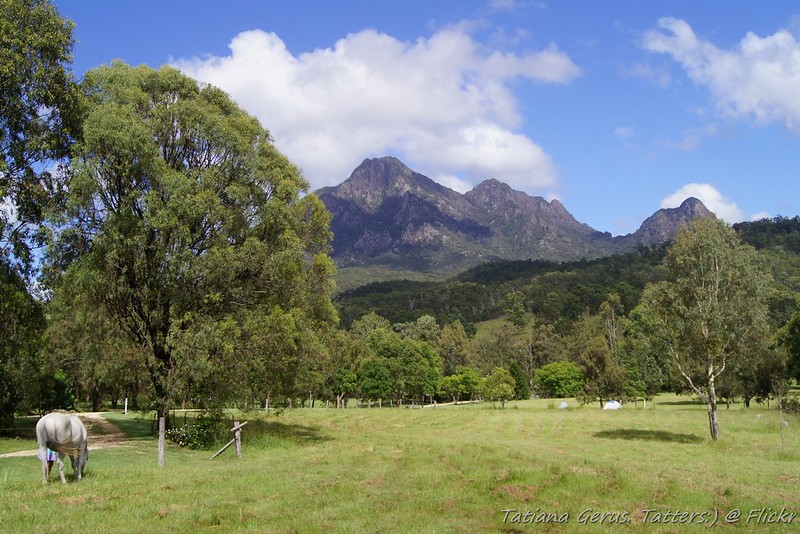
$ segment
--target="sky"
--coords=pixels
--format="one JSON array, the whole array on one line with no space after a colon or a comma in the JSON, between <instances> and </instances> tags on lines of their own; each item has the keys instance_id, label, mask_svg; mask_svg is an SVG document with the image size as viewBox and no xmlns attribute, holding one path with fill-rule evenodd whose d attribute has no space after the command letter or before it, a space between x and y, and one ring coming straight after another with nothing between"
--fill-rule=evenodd
<instances>
[{"instance_id":1,"label":"sky","mask_svg":"<svg viewBox=\"0 0 800 534\"><path fill-rule=\"evenodd\" d=\"M583 1L563 0L419 0L167 1L54 0L60 14L76 23L73 69L79 79L88 69L120 59L132 65L173 66L201 81L220 87L270 131L277 147L301 168L312 189L340 183L366 158L394 155L414 170L462 193L491 177L527 193L561 201L579 221L616 235L633 232L651 214L694 195L729 223L800 212L800 0L748 2L742 0L645 2L630 0Z\"/></svg>"}]
</instances>

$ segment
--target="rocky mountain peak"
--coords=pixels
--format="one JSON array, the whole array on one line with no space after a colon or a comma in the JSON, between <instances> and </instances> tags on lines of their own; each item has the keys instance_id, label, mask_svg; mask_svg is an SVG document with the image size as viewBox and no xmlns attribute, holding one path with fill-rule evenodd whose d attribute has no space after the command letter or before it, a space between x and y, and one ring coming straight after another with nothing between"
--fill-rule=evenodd
<instances>
[{"instance_id":1,"label":"rocky mountain peak","mask_svg":"<svg viewBox=\"0 0 800 534\"><path fill-rule=\"evenodd\" d=\"M645 220L637 231L630 236L639 243L650 246L666 242L672 239L681 227L698 218L714 217L713 213L697 198L689 197L676 208L663 208Z\"/></svg>"},{"instance_id":2,"label":"rocky mountain peak","mask_svg":"<svg viewBox=\"0 0 800 534\"><path fill-rule=\"evenodd\" d=\"M694 219L712 214L698 199L689 198L677 208L662 209L646 220L635 234L613 237L576 220L560 201L531 196L495 179L483 181L464 195L454 191L409 168L395 157L365 159L341 185L321 189L317 193L332 215L333 256L340 269L351 267L375 267L382 271L453 272L494 258L513 259L542 259L562 261L597 257L631 251L640 245L657 245L671 240L682 224Z\"/></svg>"},{"instance_id":3,"label":"rocky mountain peak","mask_svg":"<svg viewBox=\"0 0 800 534\"><path fill-rule=\"evenodd\" d=\"M413 171L396 158L386 157L366 159L353 171L348 179L334 189L336 196L352 200L370 212L376 211L387 198L398 197L410 192L422 196L427 196L431 192L439 192L445 188L427 177Z\"/></svg>"}]
</instances>

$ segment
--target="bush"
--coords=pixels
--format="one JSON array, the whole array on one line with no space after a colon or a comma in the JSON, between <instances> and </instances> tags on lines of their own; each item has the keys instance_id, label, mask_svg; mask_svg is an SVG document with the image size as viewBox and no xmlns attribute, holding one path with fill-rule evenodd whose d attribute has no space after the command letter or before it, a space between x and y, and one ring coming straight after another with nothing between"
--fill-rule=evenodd
<instances>
[{"instance_id":1,"label":"bush","mask_svg":"<svg viewBox=\"0 0 800 534\"><path fill-rule=\"evenodd\" d=\"M564 361L559 361L548 364L536 371L534 381L538 394L542 397L549 397L562 398L575 396L583 387L585 382L583 374L578 366L572 362Z\"/></svg>"},{"instance_id":2,"label":"bush","mask_svg":"<svg viewBox=\"0 0 800 534\"><path fill-rule=\"evenodd\" d=\"M212 414L200 414L193 422L187 423L179 427L174 427L166 431L166 438L171 441L182 447L187 447L193 449L203 449L209 447L216 441L217 435L216 431L220 420L218 415Z\"/></svg>"}]
</instances>

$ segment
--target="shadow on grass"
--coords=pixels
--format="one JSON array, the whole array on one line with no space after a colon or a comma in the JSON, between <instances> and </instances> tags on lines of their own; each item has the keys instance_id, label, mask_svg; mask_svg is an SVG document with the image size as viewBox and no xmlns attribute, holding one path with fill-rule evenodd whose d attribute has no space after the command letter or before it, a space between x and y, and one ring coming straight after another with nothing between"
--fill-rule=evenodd
<instances>
[{"instance_id":1,"label":"shadow on grass","mask_svg":"<svg viewBox=\"0 0 800 534\"><path fill-rule=\"evenodd\" d=\"M331 437L322 433L318 427L291 424L287 424L276 421L272 421L254 420L242 431L255 436L264 437L270 437L294 443L299 445L303 445L319 443L330 441Z\"/></svg>"},{"instance_id":2,"label":"shadow on grass","mask_svg":"<svg viewBox=\"0 0 800 534\"><path fill-rule=\"evenodd\" d=\"M153 437L156 433L154 429L153 417L133 413L123 414L120 412L106 412L103 417L108 421L119 427L126 435L129 439L145 439Z\"/></svg>"},{"instance_id":3,"label":"shadow on grass","mask_svg":"<svg viewBox=\"0 0 800 534\"><path fill-rule=\"evenodd\" d=\"M699 400L686 400L684 401L660 401L656 404L666 406L703 406L706 404Z\"/></svg>"},{"instance_id":4,"label":"shadow on grass","mask_svg":"<svg viewBox=\"0 0 800 534\"><path fill-rule=\"evenodd\" d=\"M692 434L675 433L661 430L620 429L603 431L594 434L595 437L610 439L639 440L648 441L658 441L675 443L694 444L703 442L702 438Z\"/></svg>"}]
</instances>

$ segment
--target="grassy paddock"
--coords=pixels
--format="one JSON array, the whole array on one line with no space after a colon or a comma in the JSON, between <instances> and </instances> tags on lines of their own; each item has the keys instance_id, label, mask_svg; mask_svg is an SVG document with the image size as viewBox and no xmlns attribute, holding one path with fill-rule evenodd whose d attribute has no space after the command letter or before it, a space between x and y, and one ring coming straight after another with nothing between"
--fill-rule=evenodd
<instances>
[{"instance_id":1,"label":"grassy paddock","mask_svg":"<svg viewBox=\"0 0 800 534\"><path fill-rule=\"evenodd\" d=\"M734 508L744 510L737 527L756 528L755 520L745 524L750 510L766 508L800 511L800 439L793 418L786 429L786 448L782 452L777 412L760 407L720 409L722 439L716 443L709 441L705 408L677 397L661 397L655 410L627 407L615 412L601 411L597 405L558 411L546 400L510 403L503 411L479 404L431 409L294 409L264 420L254 413L239 416L252 422L244 430L244 458L238 461L231 450L210 462L212 451L168 450L166 467L157 468L155 439L136 439L132 444L92 451L83 482L41 486L38 462L31 458L0 458L0 529L17 532L152 532L156 531L349 532L455 532L536 531L567 532L605 528L579 522L586 510L620 513L627 522L614 528L634 532L648 519L648 531L674 532L689 527L678 523L652 523L656 513L679 512L706 513L711 521L716 507L722 517ZM509 509L553 514L569 523L540 525L511 522L515 512L503 513ZM146 435L151 423L115 413L109 418L136 436ZM0 451L31 447L31 440L2 439ZM786 526L761 524L768 531L786 530Z\"/></svg>"}]
</instances>

